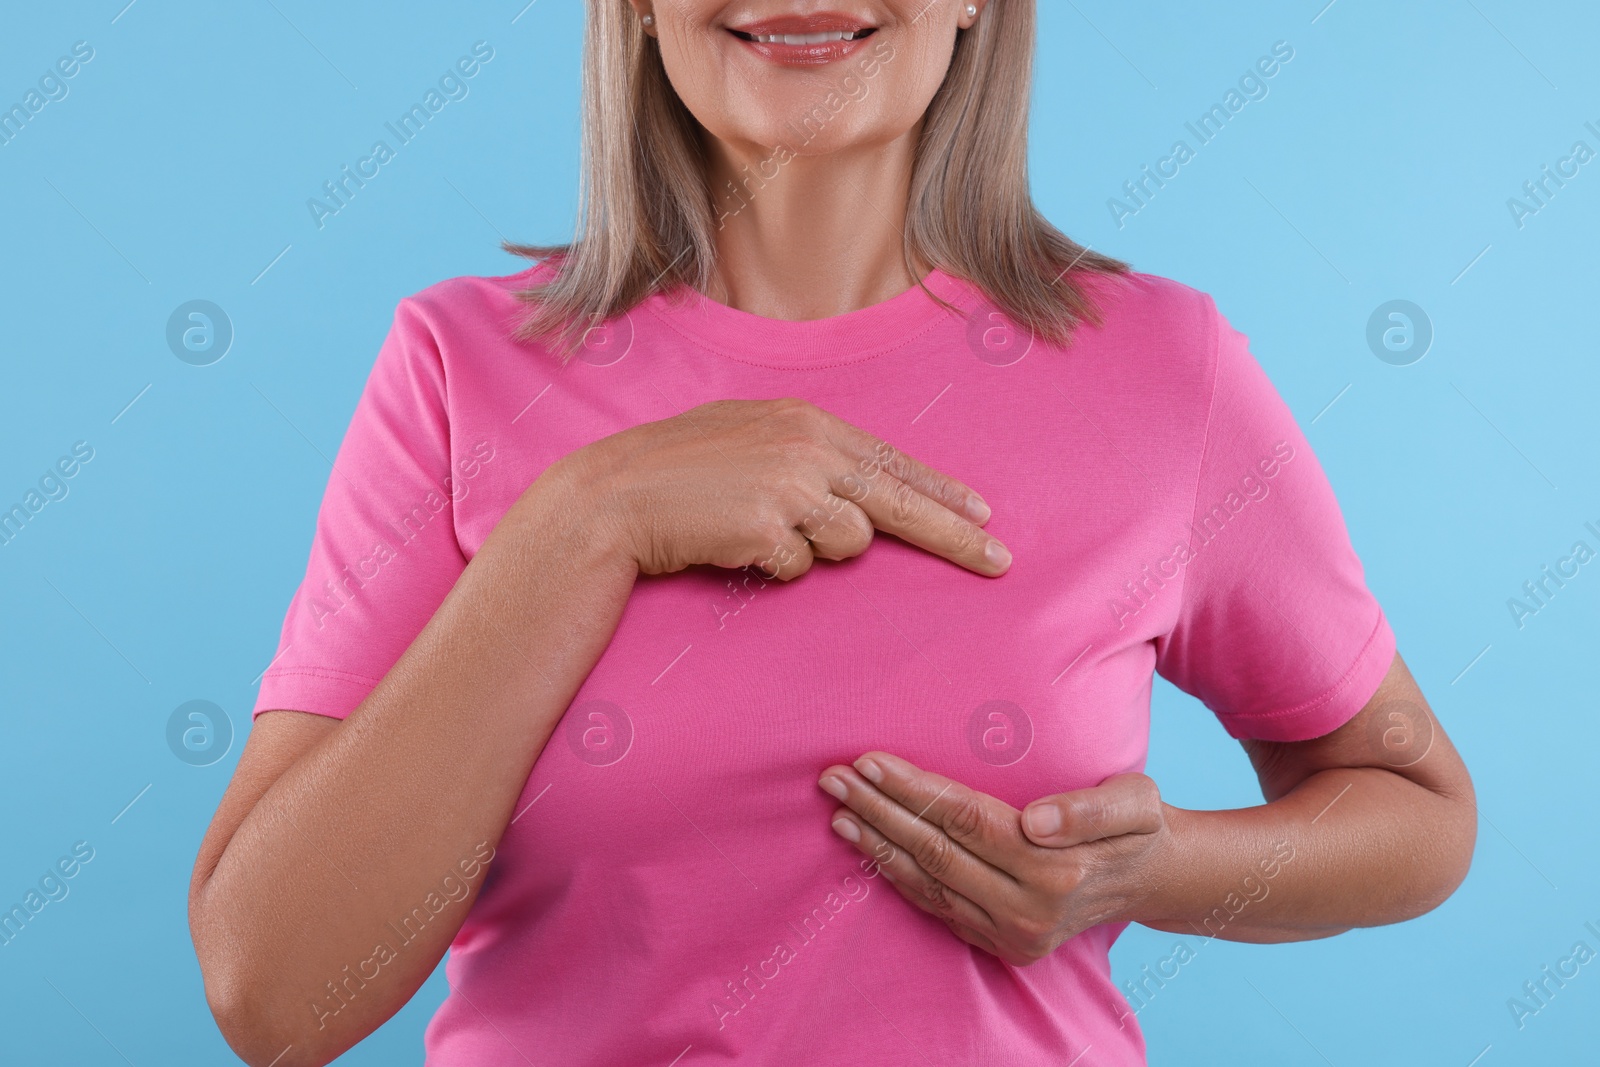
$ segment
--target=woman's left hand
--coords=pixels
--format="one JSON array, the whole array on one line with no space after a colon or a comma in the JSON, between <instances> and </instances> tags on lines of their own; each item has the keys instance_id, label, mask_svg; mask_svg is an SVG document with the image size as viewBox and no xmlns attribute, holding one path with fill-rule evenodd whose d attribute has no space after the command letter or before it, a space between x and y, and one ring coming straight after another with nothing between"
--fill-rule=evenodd
<instances>
[{"instance_id":1,"label":"woman's left hand","mask_svg":"<svg viewBox=\"0 0 1600 1067\"><path fill-rule=\"evenodd\" d=\"M1148 892L1159 855L1169 839L1163 805L1154 780L1137 773L1116 774L1097 786L1035 800L1022 810L886 753L872 752L853 765L828 767L818 784L846 806L834 813L833 828L870 858L907 900L945 923L957 936L1015 966L1025 966L1049 955L1060 943L1099 923L1128 918L1142 892Z\"/></svg>"}]
</instances>

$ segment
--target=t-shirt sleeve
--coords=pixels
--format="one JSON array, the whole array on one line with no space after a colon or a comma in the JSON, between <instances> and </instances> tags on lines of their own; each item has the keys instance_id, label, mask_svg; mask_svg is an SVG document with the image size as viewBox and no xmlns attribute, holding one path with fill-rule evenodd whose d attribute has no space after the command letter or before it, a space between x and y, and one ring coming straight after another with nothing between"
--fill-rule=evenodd
<instances>
[{"instance_id":1,"label":"t-shirt sleeve","mask_svg":"<svg viewBox=\"0 0 1600 1067\"><path fill-rule=\"evenodd\" d=\"M455 529L452 471L477 461L475 456L453 457L447 413L445 373L440 351L423 313L408 299L400 303L340 447L320 507L306 573L288 609L275 658L263 674L253 714L275 709L304 711L344 719L376 686L436 611L467 564Z\"/></svg>"},{"instance_id":2,"label":"t-shirt sleeve","mask_svg":"<svg viewBox=\"0 0 1600 1067\"><path fill-rule=\"evenodd\" d=\"M1202 700L1233 737L1280 741L1304 740L1325 735L1355 717L1376 690L1395 654L1395 637L1382 609L1369 590L1331 486L1293 416L1250 351L1245 336L1233 328L1206 297L1205 308L1214 321L1215 382L1194 501L1178 618L1171 631L1157 639L1157 671L1178 687Z\"/></svg>"}]
</instances>

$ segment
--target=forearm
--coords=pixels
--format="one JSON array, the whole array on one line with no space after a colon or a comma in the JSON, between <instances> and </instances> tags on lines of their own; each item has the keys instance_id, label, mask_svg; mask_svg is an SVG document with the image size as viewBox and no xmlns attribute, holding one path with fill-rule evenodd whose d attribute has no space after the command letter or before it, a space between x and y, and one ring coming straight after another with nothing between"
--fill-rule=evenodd
<instances>
[{"instance_id":1,"label":"forearm","mask_svg":"<svg viewBox=\"0 0 1600 1067\"><path fill-rule=\"evenodd\" d=\"M569 702L609 642L637 575L631 561L572 513L582 503L569 478L547 474L508 512L414 642L364 703L261 796L192 896L196 941L209 987L239 1012L229 1040L250 1044L268 1060L294 1045L279 1065L325 1062L387 1020L428 976L462 923L483 879L463 879L460 862L498 844L534 763ZM348 970L373 957L375 944L397 941L389 926L422 904L450 873L472 887L467 897L453 901L371 976L347 986Z\"/></svg>"},{"instance_id":2,"label":"forearm","mask_svg":"<svg viewBox=\"0 0 1600 1067\"><path fill-rule=\"evenodd\" d=\"M1166 842L1143 862L1132 879L1136 885L1123 918L1164 931L1252 942L1281 942L1330 936L1351 928L1398 922L1420 915L1441 903L1463 879L1476 826L1471 797L1436 792L1390 770L1367 767L1328 769L1312 775L1277 800L1256 807L1221 811L1196 811L1166 807Z\"/></svg>"}]
</instances>

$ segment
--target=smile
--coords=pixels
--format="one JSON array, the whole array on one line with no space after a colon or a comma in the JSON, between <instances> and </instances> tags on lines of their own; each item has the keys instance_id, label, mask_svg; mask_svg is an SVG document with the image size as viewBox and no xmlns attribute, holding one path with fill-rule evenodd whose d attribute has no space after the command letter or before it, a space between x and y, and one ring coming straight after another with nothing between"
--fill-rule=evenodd
<instances>
[{"instance_id":1,"label":"smile","mask_svg":"<svg viewBox=\"0 0 1600 1067\"><path fill-rule=\"evenodd\" d=\"M780 16L727 28L729 33L760 58L784 66L805 67L822 65L843 59L859 48L863 40L877 32L878 28L844 14L819 13L805 16Z\"/></svg>"},{"instance_id":2,"label":"smile","mask_svg":"<svg viewBox=\"0 0 1600 1067\"><path fill-rule=\"evenodd\" d=\"M859 30L808 33L768 34L757 34L736 30L729 31L741 39L757 43L796 46L808 46L824 44L840 41L851 41L866 37L875 31L871 28Z\"/></svg>"}]
</instances>

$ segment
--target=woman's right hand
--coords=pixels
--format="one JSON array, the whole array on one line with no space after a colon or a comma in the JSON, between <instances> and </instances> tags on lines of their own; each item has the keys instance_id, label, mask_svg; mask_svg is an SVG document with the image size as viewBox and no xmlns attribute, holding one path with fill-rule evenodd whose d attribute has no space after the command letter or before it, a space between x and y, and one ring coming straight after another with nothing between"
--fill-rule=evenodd
<instances>
[{"instance_id":1,"label":"woman's right hand","mask_svg":"<svg viewBox=\"0 0 1600 1067\"><path fill-rule=\"evenodd\" d=\"M968 486L915 460L885 442L801 399L715 401L665 420L644 424L602 439L568 456L584 485L600 495L594 515L617 535L643 574L664 574L702 563L728 568L759 567L765 575L789 580L807 572L817 557L839 561L863 553L879 529L988 577L1004 573L1012 559L1003 545L981 529L991 510Z\"/></svg>"}]
</instances>

